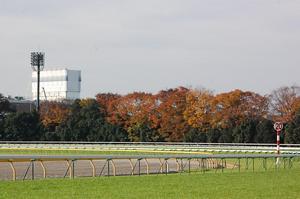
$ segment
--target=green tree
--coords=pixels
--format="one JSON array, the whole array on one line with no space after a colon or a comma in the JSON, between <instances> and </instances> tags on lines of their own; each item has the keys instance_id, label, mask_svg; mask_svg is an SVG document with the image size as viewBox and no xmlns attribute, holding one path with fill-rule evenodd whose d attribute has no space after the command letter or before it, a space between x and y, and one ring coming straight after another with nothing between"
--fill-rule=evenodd
<instances>
[{"instance_id":1,"label":"green tree","mask_svg":"<svg viewBox=\"0 0 300 199\"><path fill-rule=\"evenodd\" d=\"M7 98L5 98L0 92L0 121L3 119L6 113L7 112L11 111L10 108L10 104Z\"/></svg>"},{"instance_id":2,"label":"green tree","mask_svg":"<svg viewBox=\"0 0 300 199\"><path fill-rule=\"evenodd\" d=\"M203 132L202 133L199 129L195 128L191 128L188 133L187 132L184 136L184 141L187 142L207 142L207 133Z\"/></svg>"},{"instance_id":3,"label":"green tree","mask_svg":"<svg viewBox=\"0 0 300 199\"><path fill-rule=\"evenodd\" d=\"M232 143L233 141L232 129L228 128L224 128L226 129L221 129L220 132L220 136L218 140L219 143Z\"/></svg>"},{"instance_id":4,"label":"green tree","mask_svg":"<svg viewBox=\"0 0 300 199\"><path fill-rule=\"evenodd\" d=\"M211 129L206 132L207 134L207 142L210 143L216 143L218 142L221 135L221 133L219 129Z\"/></svg>"},{"instance_id":5,"label":"green tree","mask_svg":"<svg viewBox=\"0 0 300 199\"><path fill-rule=\"evenodd\" d=\"M298 145L300 142L300 111L298 111L295 118L292 122L288 123L285 129L285 141L286 143L295 144L297 143Z\"/></svg>"},{"instance_id":6,"label":"green tree","mask_svg":"<svg viewBox=\"0 0 300 199\"><path fill-rule=\"evenodd\" d=\"M256 127L256 133L257 131L254 141L257 143L275 143L276 139L276 134L273 128L273 122L270 120L264 119L260 121L259 122Z\"/></svg>"},{"instance_id":7,"label":"green tree","mask_svg":"<svg viewBox=\"0 0 300 199\"><path fill-rule=\"evenodd\" d=\"M235 127L233 130L233 141L237 143L250 143L254 142L254 140L256 133L256 129L257 121L255 120L249 120L245 122L244 122L240 125Z\"/></svg>"},{"instance_id":8,"label":"green tree","mask_svg":"<svg viewBox=\"0 0 300 199\"><path fill-rule=\"evenodd\" d=\"M82 100L75 100L71 107L70 115L64 122L59 125L56 131L56 135L58 135L61 140L70 141L126 141L126 135L122 129L118 126L113 125L106 122L105 116L101 110L103 110L99 105L96 100L92 99L86 99Z\"/></svg>"},{"instance_id":9,"label":"green tree","mask_svg":"<svg viewBox=\"0 0 300 199\"><path fill-rule=\"evenodd\" d=\"M31 112L33 113L10 113L6 118L4 122L3 129L3 130L0 136L2 140L27 141L34 140L38 140L40 139L43 132L43 129L41 124L39 118L38 114L35 112Z\"/></svg>"},{"instance_id":10,"label":"green tree","mask_svg":"<svg viewBox=\"0 0 300 199\"><path fill-rule=\"evenodd\" d=\"M145 123L141 124L137 124L128 128L127 130L128 134L129 140L135 142L147 142L164 141L160 134L159 133L156 129L151 127L152 126Z\"/></svg>"}]
</instances>

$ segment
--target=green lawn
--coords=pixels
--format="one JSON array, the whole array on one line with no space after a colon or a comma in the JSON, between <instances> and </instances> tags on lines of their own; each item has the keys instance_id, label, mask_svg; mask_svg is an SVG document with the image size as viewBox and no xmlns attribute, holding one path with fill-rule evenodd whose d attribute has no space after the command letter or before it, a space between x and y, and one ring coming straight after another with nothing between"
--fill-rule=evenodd
<instances>
[{"instance_id":1,"label":"green lawn","mask_svg":"<svg viewBox=\"0 0 300 199\"><path fill-rule=\"evenodd\" d=\"M160 152L150 151L146 152L136 151L129 151L131 150L125 151L117 151L119 150L113 151L114 150L106 151L99 151L79 150L63 150L57 149L57 150L37 149L34 150L30 149L0 149L0 155L143 155L158 154L156 155L163 154L183 154L179 152L174 153L168 152ZM186 154L188 153L183 153Z\"/></svg>"},{"instance_id":2,"label":"green lawn","mask_svg":"<svg viewBox=\"0 0 300 199\"><path fill-rule=\"evenodd\" d=\"M288 198L295 199L300 198L300 182L299 178L300 174L300 169L290 169L292 170L279 171L232 173L210 173L202 174L198 173L188 174L159 175L141 176L111 177L70 179L52 179L32 181L15 181L17 182L3 181L0 184L0 198L94 198L103 198L107 199L122 198L133 198L142 199L147 198L151 199L160 198L181 199L185 198L190 199L197 198L214 198L218 199L223 198L242 199L246 198L253 199L257 198L288 199Z\"/></svg>"}]
</instances>

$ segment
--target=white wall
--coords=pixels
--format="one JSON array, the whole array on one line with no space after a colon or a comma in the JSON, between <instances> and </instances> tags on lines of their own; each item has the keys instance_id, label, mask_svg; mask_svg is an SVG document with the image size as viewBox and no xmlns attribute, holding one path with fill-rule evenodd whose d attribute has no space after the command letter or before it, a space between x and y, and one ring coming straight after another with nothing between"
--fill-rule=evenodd
<instances>
[{"instance_id":1,"label":"white wall","mask_svg":"<svg viewBox=\"0 0 300 199\"><path fill-rule=\"evenodd\" d=\"M45 97L43 89L44 87L47 98L47 100L56 100L71 99L75 99L80 98L81 72L72 70L62 69L64 70L57 70L41 71L40 78L40 99L45 101ZM32 76L32 99L36 101L37 95L37 73L33 71Z\"/></svg>"}]
</instances>

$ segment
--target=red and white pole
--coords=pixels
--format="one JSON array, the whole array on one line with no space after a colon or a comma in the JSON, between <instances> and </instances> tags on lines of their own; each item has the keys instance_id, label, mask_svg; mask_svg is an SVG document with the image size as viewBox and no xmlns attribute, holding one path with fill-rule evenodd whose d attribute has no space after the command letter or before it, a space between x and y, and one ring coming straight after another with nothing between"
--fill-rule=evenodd
<instances>
[{"instance_id":1,"label":"red and white pole","mask_svg":"<svg viewBox=\"0 0 300 199\"><path fill-rule=\"evenodd\" d=\"M277 130L277 151L276 149L278 156L280 153L280 132L281 131Z\"/></svg>"},{"instance_id":2,"label":"red and white pole","mask_svg":"<svg viewBox=\"0 0 300 199\"><path fill-rule=\"evenodd\" d=\"M280 155L280 135L281 131L283 128L283 123L279 122L276 122L274 125L274 129L276 130L276 134L277 136L276 141L277 145L276 150L277 155ZM276 164L277 165L279 165L279 157L277 157Z\"/></svg>"}]
</instances>

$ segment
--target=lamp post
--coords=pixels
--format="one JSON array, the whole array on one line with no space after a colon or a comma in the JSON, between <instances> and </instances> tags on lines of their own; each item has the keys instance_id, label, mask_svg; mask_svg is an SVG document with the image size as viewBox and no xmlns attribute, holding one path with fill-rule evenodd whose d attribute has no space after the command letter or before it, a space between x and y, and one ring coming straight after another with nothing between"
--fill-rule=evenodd
<instances>
[{"instance_id":1,"label":"lamp post","mask_svg":"<svg viewBox=\"0 0 300 199\"><path fill-rule=\"evenodd\" d=\"M31 52L31 66L33 70L37 72L37 110L39 113L40 109L40 70L41 72L44 68L44 53L42 52Z\"/></svg>"}]
</instances>

